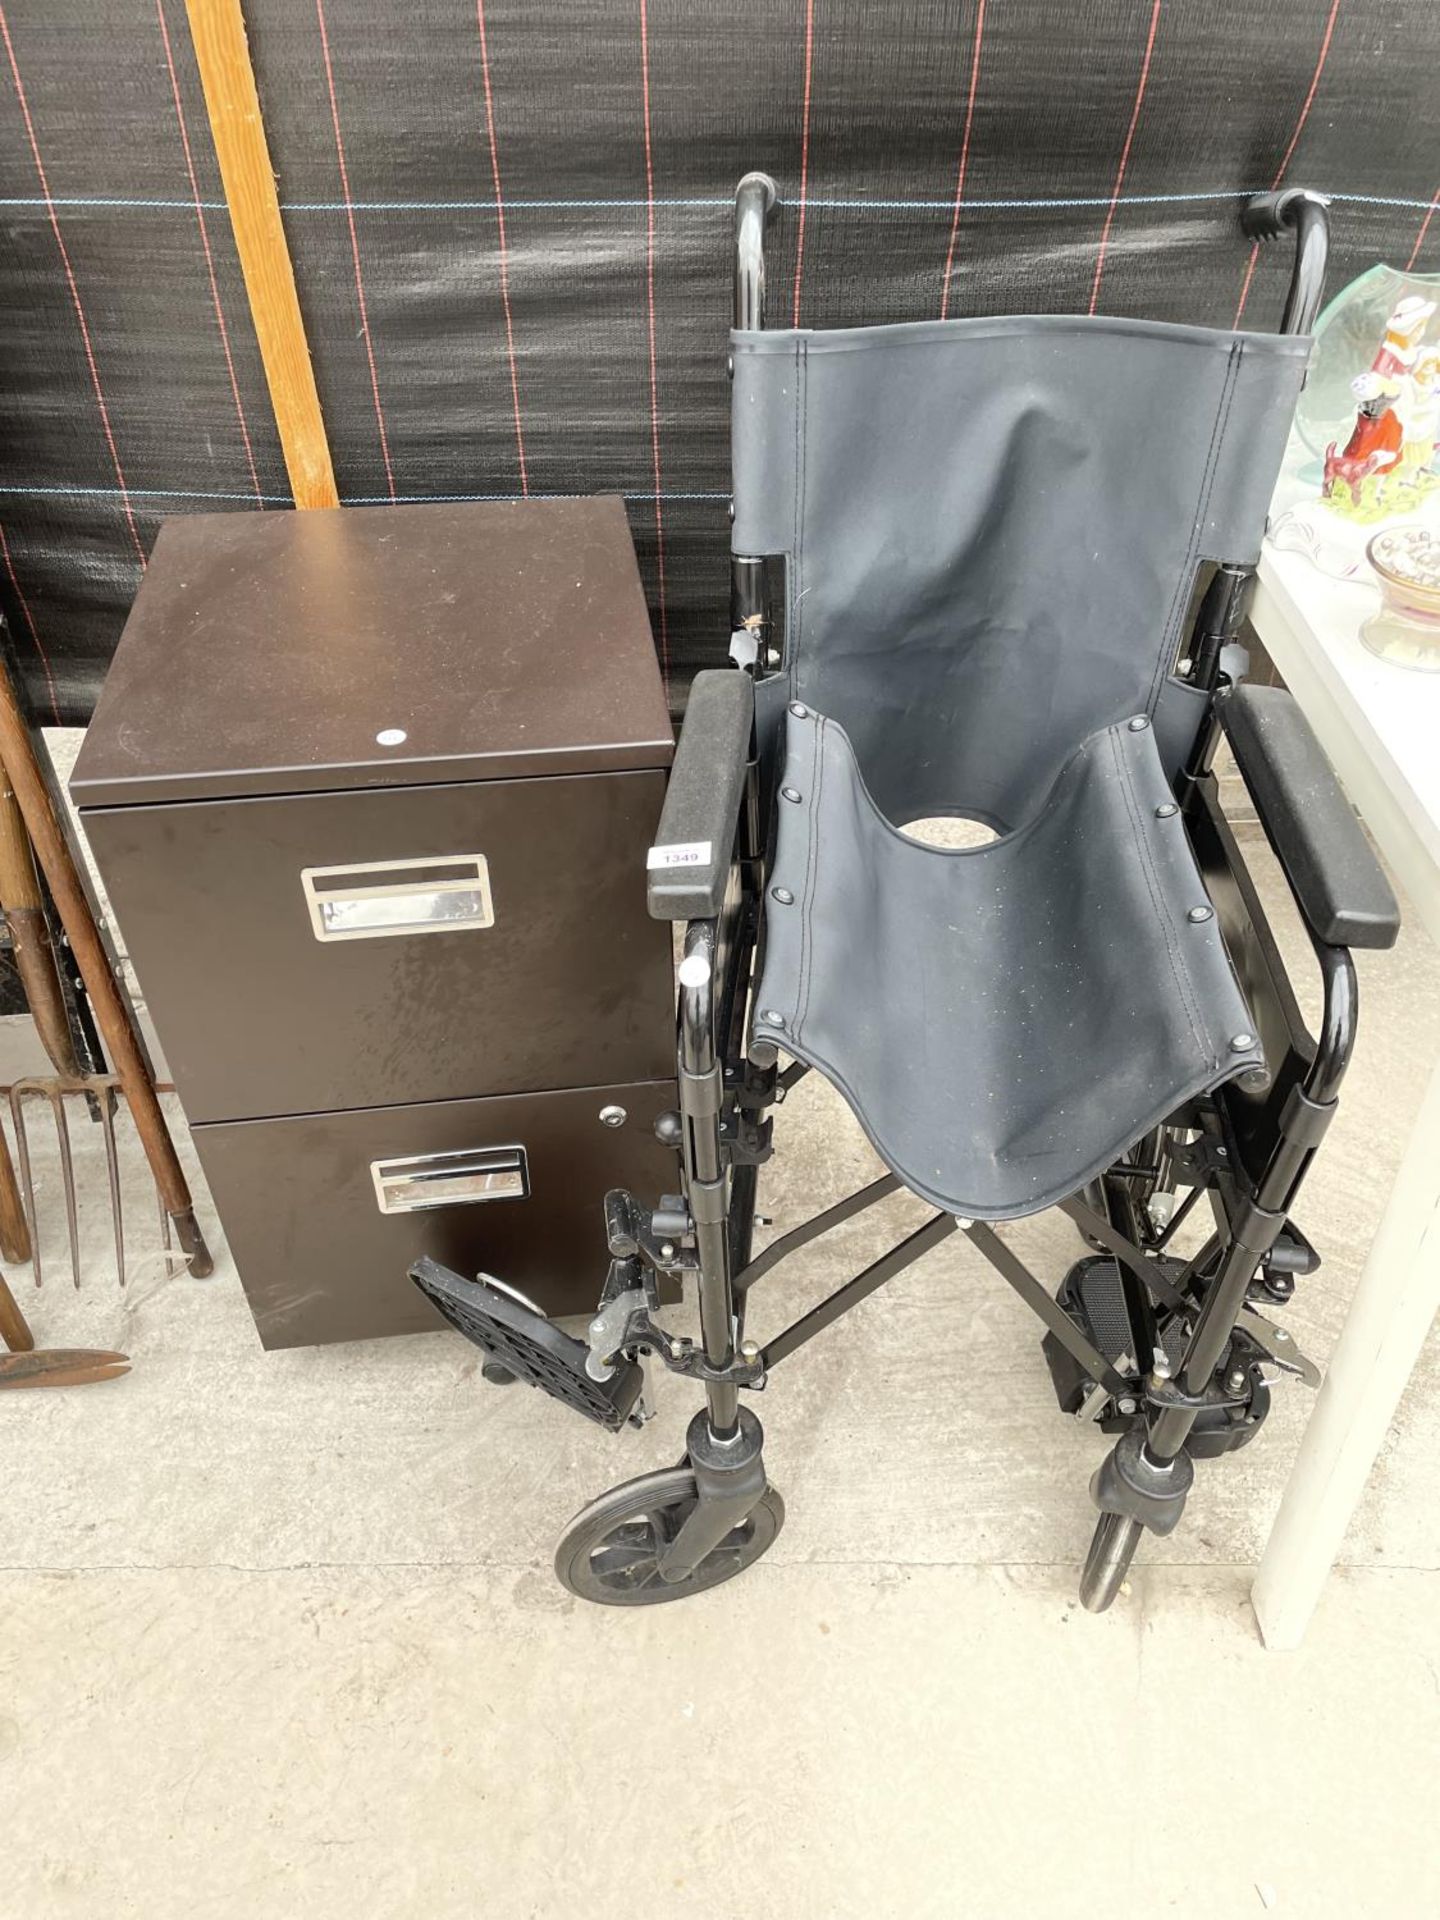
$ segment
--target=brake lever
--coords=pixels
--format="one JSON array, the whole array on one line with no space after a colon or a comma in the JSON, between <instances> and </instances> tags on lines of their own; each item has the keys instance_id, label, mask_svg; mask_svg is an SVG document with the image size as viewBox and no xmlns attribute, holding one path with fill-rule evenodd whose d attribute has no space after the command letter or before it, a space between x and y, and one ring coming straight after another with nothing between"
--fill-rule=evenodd
<instances>
[{"instance_id":1,"label":"brake lever","mask_svg":"<svg viewBox=\"0 0 1440 1920\"><path fill-rule=\"evenodd\" d=\"M1289 1333L1246 1306L1238 1313L1236 1325L1246 1333L1283 1372L1296 1376L1312 1389L1317 1389L1324 1378L1318 1366L1302 1353Z\"/></svg>"}]
</instances>

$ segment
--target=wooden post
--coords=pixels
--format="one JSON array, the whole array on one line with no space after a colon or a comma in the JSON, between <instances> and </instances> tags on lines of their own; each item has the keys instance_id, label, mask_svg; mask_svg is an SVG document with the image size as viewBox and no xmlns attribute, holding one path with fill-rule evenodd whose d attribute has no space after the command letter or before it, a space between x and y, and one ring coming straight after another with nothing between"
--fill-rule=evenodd
<instances>
[{"instance_id":1,"label":"wooden post","mask_svg":"<svg viewBox=\"0 0 1440 1920\"><path fill-rule=\"evenodd\" d=\"M297 508L326 508L340 505L288 249L239 0L185 0L214 143L280 439Z\"/></svg>"}]
</instances>

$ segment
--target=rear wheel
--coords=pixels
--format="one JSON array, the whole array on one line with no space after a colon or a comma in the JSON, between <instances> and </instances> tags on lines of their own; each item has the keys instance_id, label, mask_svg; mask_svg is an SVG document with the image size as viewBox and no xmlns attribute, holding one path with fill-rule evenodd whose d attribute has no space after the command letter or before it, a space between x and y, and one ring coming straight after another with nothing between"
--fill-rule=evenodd
<instances>
[{"instance_id":1,"label":"rear wheel","mask_svg":"<svg viewBox=\"0 0 1440 1920\"><path fill-rule=\"evenodd\" d=\"M769 1487L752 1510L684 1580L671 1584L661 1580L658 1563L662 1553L699 1501L693 1469L685 1465L642 1476L612 1489L583 1509L568 1526L556 1551L555 1570L562 1584L578 1597L601 1605L640 1606L676 1600L721 1584L749 1567L771 1546L784 1521L784 1505L778 1492Z\"/></svg>"}]
</instances>

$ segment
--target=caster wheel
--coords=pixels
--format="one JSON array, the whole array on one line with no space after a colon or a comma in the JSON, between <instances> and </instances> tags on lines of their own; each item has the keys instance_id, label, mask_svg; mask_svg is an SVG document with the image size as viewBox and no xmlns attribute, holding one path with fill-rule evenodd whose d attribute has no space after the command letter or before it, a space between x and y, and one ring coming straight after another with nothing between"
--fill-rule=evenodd
<instances>
[{"instance_id":1,"label":"caster wheel","mask_svg":"<svg viewBox=\"0 0 1440 1920\"><path fill-rule=\"evenodd\" d=\"M784 1521L784 1506L779 1493L769 1487L750 1514L683 1581L669 1585L661 1580L656 1562L698 1502L693 1470L685 1466L650 1473L609 1490L581 1511L565 1531L556 1554L555 1570L562 1584L579 1598L603 1605L638 1606L676 1600L724 1583L747 1568L771 1546Z\"/></svg>"},{"instance_id":2,"label":"caster wheel","mask_svg":"<svg viewBox=\"0 0 1440 1920\"><path fill-rule=\"evenodd\" d=\"M1117 1514L1107 1513L1100 1515L1081 1576L1080 1597L1085 1608L1094 1614L1107 1610L1117 1596L1126 1577L1145 1530L1139 1522Z\"/></svg>"}]
</instances>

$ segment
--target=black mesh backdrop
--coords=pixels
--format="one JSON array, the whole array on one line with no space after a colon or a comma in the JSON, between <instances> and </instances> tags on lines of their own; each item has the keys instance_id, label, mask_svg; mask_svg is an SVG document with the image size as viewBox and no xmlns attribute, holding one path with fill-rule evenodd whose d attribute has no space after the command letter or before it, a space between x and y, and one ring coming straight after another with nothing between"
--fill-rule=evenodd
<instances>
[{"instance_id":1,"label":"black mesh backdrop","mask_svg":"<svg viewBox=\"0 0 1440 1920\"><path fill-rule=\"evenodd\" d=\"M629 498L656 629L677 698L694 667L724 657L726 618L725 334L730 303L729 202L735 178L754 165L775 173L787 203L772 240L772 318L818 324L930 317L948 312L1098 310L1215 322L1275 323L1287 256L1267 249L1253 275L1235 223L1240 198L1283 178L1335 193L1335 288L1377 259L1440 268L1440 220L1429 222L1440 173L1440 8L1347 0L728 0L246 0L255 62L341 494L348 501L622 490ZM289 497L210 143L182 0L4 0L0 74L4 233L0 257L0 586L41 716L87 716L163 513L284 506Z\"/></svg>"}]
</instances>

